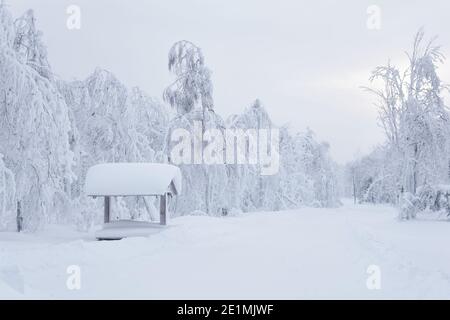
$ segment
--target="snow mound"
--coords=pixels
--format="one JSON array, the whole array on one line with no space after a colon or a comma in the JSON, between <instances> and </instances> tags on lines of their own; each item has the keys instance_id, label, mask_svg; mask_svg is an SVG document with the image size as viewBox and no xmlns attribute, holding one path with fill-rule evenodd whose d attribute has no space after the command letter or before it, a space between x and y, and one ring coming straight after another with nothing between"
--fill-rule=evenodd
<instances>
[{"instance_id":1,"label":"snow mound","mask_svg":"<svg viewBox=\"0 0 450 320\"><path fill-rule=\"evenodd\" d=\"M49 234L0 233L0 298L11 299L49 298L54 299L296 299L450 299L450 250L443 250L442 244L449 243L448 222L415 220L405 223L396 219L397 208L377 205L356 205L346 200L342 208L305 208L291 211L247 213L232 219L203 216L185 216L174 218L170 228L146 228L146 223L121 221L109 224L105 230L131 226L140 237L108 242L98 241L90 234L51 230ZM67 267L74 265L79 266L81 271L81 290L67 290L67 281L71 275L67 273ZM379 290L369 287L367 282L375 276L367 270L378 265L381 276ZM149 237L138 232L155 232Z\"/></svg>"}]
</instances>

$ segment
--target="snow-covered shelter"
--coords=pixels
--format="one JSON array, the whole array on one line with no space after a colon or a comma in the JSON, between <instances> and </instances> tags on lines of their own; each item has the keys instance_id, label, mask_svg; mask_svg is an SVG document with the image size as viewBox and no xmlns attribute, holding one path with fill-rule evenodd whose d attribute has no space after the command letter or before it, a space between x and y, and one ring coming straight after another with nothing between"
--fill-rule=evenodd
<instances>
[{"instance_id":1,"label":"snow-covered shelter","mask_svg":"<svg viewBox=\"0 0 450 320\"><path fill-rule=\"evenodd\" d=\"M132 236L144 236L150 234L155 228L167 225L169 215L168 208L168 199L181 193L181 173L179 168L175 166L167 164L145 163L107 163L93 166L87 172L85 189L87 196L98 197L104 197L104 228L96 233L96 239L119 239ZM128 220L111 221L111 197L127 197L129 196L154 196L159 197L160 201L159 216L159 223Z\"/></svg>"}]
</instances>

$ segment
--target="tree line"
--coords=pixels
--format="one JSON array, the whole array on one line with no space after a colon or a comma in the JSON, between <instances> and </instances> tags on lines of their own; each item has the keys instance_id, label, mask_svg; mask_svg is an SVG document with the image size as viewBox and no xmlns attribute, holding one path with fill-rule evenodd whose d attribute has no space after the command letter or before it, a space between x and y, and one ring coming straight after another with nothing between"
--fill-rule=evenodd
<instances>
[{"instance_id":1,"label":"tree line","mask_svg":"<svg viewBox=\"0 0 450 320\"><path fill-rule=\"evenodd\" d=\"M224 119L214 110L213 85L201 49L189 41L181 41L174 44L168 55L168 71L174 75L174 80L163 93L163 101L148 95L139 88L128 88L110 72L99 68L84 80L66 81L54 76L41 33L36 27L32 9L17 19L13 18L5 6L0 5L0 230L35 230L51 223L75 224L84 231L101 222L101 202L86 197L83 186L87 169L94 164L106 162L170 162L170 133L175 128L191 129L194 122L201 121L202 129L249 128L278 128L280 132L280 170L275 176L260 175L261 166L252 164L181 165L184 194L171 202L172 210L176 215L193 214L230 215L245 211L278 210L303 206L338 206L337 166L330 157L328 143L317 142L311 129L302 133L294 132L286 126L276 126L258 98L241 113ZM151 219L151 211L155 210L156 198L144 199L116 199L113 204L114 218Z\"/></svg>"}]
</instances>

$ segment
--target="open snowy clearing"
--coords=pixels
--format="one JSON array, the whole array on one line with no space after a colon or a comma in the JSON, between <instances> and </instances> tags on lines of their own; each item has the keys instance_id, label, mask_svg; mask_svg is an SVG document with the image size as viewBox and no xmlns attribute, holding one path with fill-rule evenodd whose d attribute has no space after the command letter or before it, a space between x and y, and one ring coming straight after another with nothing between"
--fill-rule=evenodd
<instances>
[{"instance_id":1,"label":"open snowy clearing","mask_svg":"<svg viewBox=\"0 0 450 320\"><path fill-rule=\"evenodd\" d=\"M92 236L58 228L50 229L35 235L0 233L0 298L80 298L211 299L222 298L245 299L357 298L368 299L391 298L450 298L450 251L444 249L450 240L449 223L445 221L423 221L401 222L397 220L395 210L389 207L347 204L338 209L315 209L307 208L293 211L244 214L238 217L220 218L189 216L173 219L170 227L145 238L135 238L109 242L97 242ZM381 290L369 290L366 285L367 269L371 265L378 265L381 271ZM68 278L67 267L75 264L81 268L81 290L69 290L65 284Z\"/></svg>"}]
</instances>

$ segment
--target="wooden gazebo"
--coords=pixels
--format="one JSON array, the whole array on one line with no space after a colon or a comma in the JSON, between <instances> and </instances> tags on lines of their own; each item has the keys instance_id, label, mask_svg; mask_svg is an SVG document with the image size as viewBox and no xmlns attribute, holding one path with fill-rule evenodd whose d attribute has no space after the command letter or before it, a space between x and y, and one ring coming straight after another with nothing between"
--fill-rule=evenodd
<instances>
[{"instance_id":1,"label":"wooden gazebo","mask_svg":"<svg viewBox=\"0 0 450 320\"><path fill-rule=\"evenodd\" d=\"M146 163L107 163L93 166L88 171L86 178L86 195L94 197L104 197L104 222L103 229L96 233L96 239L107 240L120 239L132 236L145 236L154 232L156 228L167 225L169 217L168 206L169 197L178 195L181 191L181 173L178 167L166 164ZM128 197L130 196L142 197L149 196L154 196L159 197L160 201L159 216L159 223L128 220L119 220L111 221L111 197Z\"/></svg>"}]
</instances>

